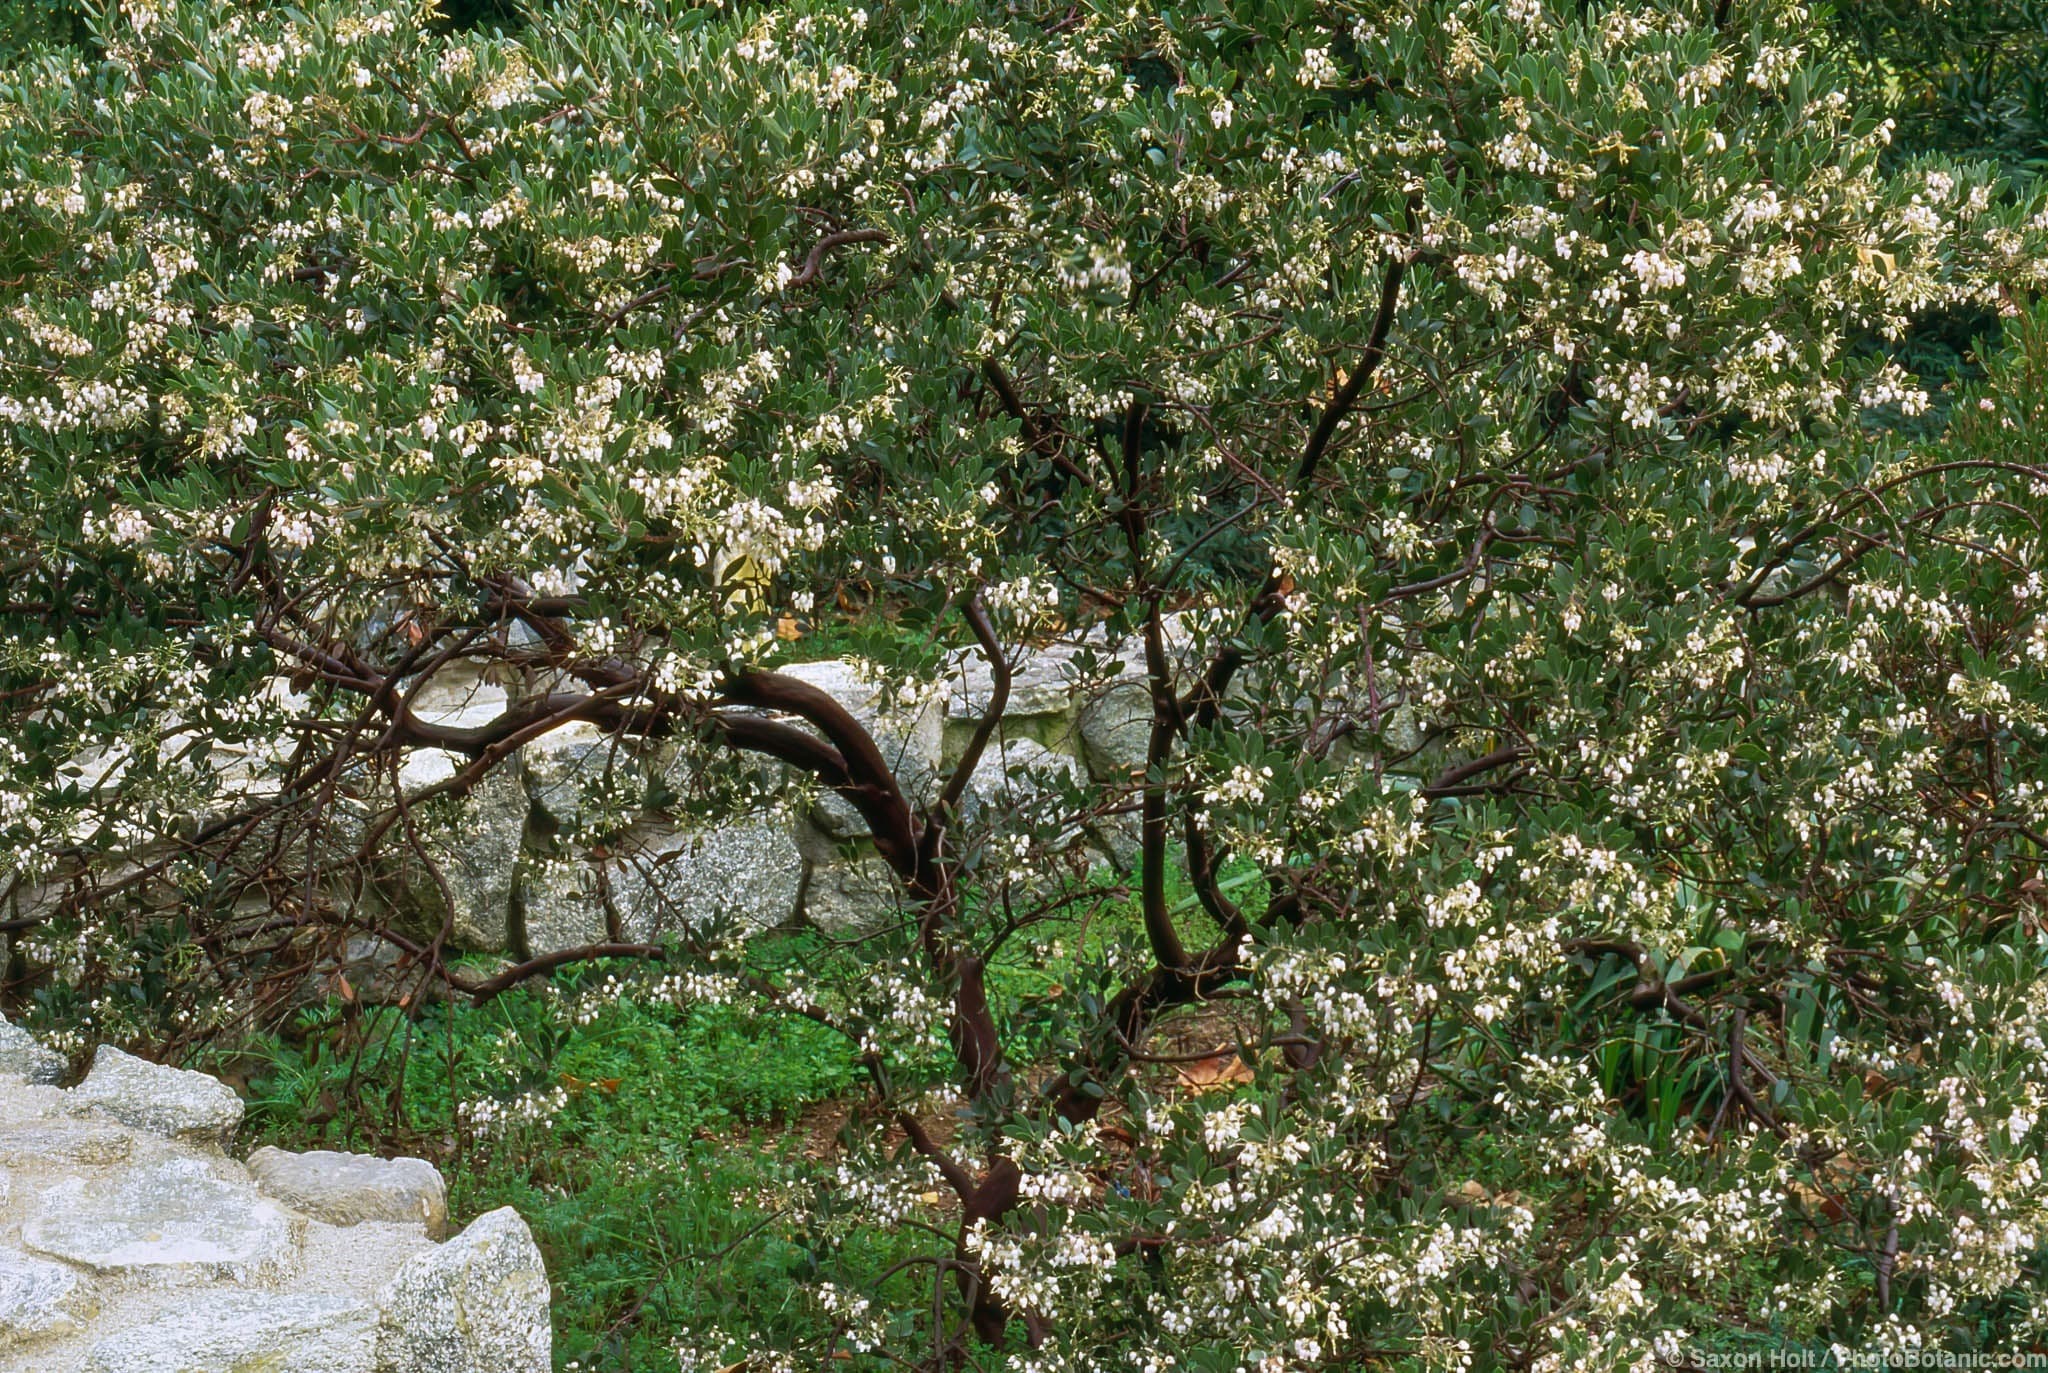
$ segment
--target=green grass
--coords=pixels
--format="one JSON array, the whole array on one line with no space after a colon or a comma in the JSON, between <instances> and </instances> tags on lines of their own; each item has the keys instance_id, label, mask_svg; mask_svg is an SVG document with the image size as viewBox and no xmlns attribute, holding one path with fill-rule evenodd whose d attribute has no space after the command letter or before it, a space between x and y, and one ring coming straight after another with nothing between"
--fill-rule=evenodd
<instances>
[{"instance_id":1,"label":"green grass","mask_svg":"<svg viewBox=\"0 0 2048 1373\"><path fill-rule=\"evenodd\" d=\"M607 978L643 980L656 974L645 965L594 965L566 970L482 1004L434 1002L414 1018L392 1008L359 1010L334 1000L301 1012L286 1032L205 1065L243 1079L250 1101L245 1143L418 1154L435 1162L449 1180L455 1222L510 1204L528 1220L545 1256L554 1290L556 1366L580 1371L670 1369L684 1331L748 1332L767 1342L802 1337L813 1318L796 1289L839 1268L871 1274L932 1243L922 1234L814 1241L784 1211L818 1182L844 1110L866 1090L844 1038L797 1016L608 993ZM1141 921L1128 900L1110 893L1088 915L1043 939L1015 938L991 967L990 994L1023 1031L1011 1046L1021 1060L1050 1051L1062 1010L1077 988L1111 984L1143 944ZM761 937L749 957L763 973L801 961L822 981L831 965L871 959L873 950L830 947L810 934ZM525 1093L560 1093L546 1121L482 1128L462 1116L466 1104L510 1101ZM1214 932L1181 881L1169 888L1187 939L1204 943ZM948 1066L935 1056L928 1072L943 1078Z\"/></svg>"},{"instance_id":2,"label":"green grass","mask_svg":"<svg viewBox=\"0 0 2048 1373\"><path fill-rule=\"evenodd\" d=\"M671 1368L679 1330L712 1326L780 1333L791 1320L791 1279L812 1272L818 1258L775 1224L779 1198L805 1187L817 1164L804 1156L798 1123L804 1108L850 1091L854 1084L843 1040L818 1026L788 1017L753 1017L733 1007L614 1001L583 1024L566 1015L562 993L601 985L603 970L591 968L475 1006L434 1005L413 1022L395 1010L369 1011L351 1020L337 1002L302 1013L292 1034L262 1046L249 1080L249 1143L418 1153L438 1163L451 1182L451 1211L458 1222L499 1206L514 1205L533 1227L555 1286L557 1366L602 1369ZM549 1121L474 1132L458 1126L458 1105L519 1089L562 1093Z\"/></svg>"}]
</instances>

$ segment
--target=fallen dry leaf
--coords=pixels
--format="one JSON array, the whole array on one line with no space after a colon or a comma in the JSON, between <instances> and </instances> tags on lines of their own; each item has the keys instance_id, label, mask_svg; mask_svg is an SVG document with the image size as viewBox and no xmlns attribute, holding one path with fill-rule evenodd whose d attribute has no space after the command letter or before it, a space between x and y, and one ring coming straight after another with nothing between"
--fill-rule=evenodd
<instances>
[{"instance_id":1,"label":"fallen dry leaf","mask_svg":"<svg viewBox=\"0 0 2048 1373\"><path fill-rule=\"evenodd\" d=\"M1183 1086L1194 1092L1230 1090L1239 1085L1251 1083L1254 1079L1254 1072L1234 1050L1182 1065L1177 1069L1177 1076Z\"/></svg>"}]
</instances>

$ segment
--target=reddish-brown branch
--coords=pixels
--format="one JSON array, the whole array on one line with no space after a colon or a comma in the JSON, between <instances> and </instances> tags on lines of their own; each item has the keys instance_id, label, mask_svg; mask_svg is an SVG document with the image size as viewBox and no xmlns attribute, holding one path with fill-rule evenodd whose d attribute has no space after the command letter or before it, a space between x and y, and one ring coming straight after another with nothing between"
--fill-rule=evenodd
<instances>
[{"instance_id":1,"label":"reddish-brown branch","mask_svg":"<svg viewBox=\"0 0 2048 1373\"><path fill-rule=\"evenodd\" d=\"M927 862L935 855L936 844L951 821L989 742L1002 722L1012 687L1012 669L977 593L968 600L963 613L990 667L992 683L989 704L936 802L931 808L933 820L925 838L926 847L935 851L927 856Z\"/></svg>"},{"instance_id":2,"label":"reddish-brown branch","mask_svg":"<svg viewBox=\"0 0 2048 1373\"><path fill-rule=\"evenodd\" d=\"M903 1110L898 1116L899 1124L907 1138L919 1154L932 1162L964 1206L972 1200L979 1186L969 1171L935 1142L913 1113Z\"/></svg>"},{"instance_id":3,"label":"reddish-brown branch","mask_svg":"<svg viewBox=\"0 0 2048 1373\"><path fill-rule=\"evenodd\" d=\"M729 747L770 756L814 776L824 785L838 792L852 788L854 782L843 758L831 744L803 730L757 715L720 712L712 714L710 727Z\"/></svg>"},{"instance_id":4,"label":"reddish-brown branch","mask_svg":"<svg viewBox=\"0 0 2048 1373\"><path fill-rule=\"evenodd\" d=\"M1499 748L1472 760L1447 768L1423 789L1423 795L1429 797L1446 794L1472 778L1518 762L1526 757L1530 750L1520 745L1510 745Z\"/></svg>"},{"instance_id":5,"label":"reddish-brown branch","mask_svg":"<svg viewBox=\"0 0 2048 1373\"><path fill-rule=\"evenodd\" d=\"M1092 489L1096 483L1091 476L1062 452L1058 433L1041 423L1026 407L1012 379L994 358L984 358L980 366L983 375L1004 409L1018 424L1024 440L1032 450L1048 460L1065 475Z\"/></svg>"},{"instance_id":6,"label":"reddish-brown branch","mask_svg":"<svg viewBox=\"0 0 2048 1373\"><path fill-rule=\"evenodd\" d=\"M1324 410L1302 456L1292 484L1297 496L1307 490L1342 421L1347 417L1385 357L1387 342L1398 305L1407 263L1406 256L1396 252L1387 268L1370 334L1356 366ZM1412 195L1406 207L1407 221L1412 232L1418 204Z\"/></svg>"},{"instance_id":7,"label":"reddish-brown branch","mask_svg":"<svg viewBox=\"0 0 2048 1373\"><path fill-rule=\"evenodd\" d=\"M1152 710L1140 812L1140 902L1144 926L1156 963L1176 969L1187 964L1187 955L1171 915L1166 892L1166 854L1170 805L1164 771L1182 723L1165 643L1161 606L1163 589L1153 583L1148 552L1149 521L1143 501L1146 495L1141 450L1147 407L1135 400L1126 412L1122 438L1124 475L1119 518L1131 562L1134 593L1144 603L1146 614L1143 632L1147 684Z\"/></svg>"},{"instance_id":8,"label":"reddish-brown branch","mask_svg":"<svg viewBox=\"0 0 2048 1373\"><path fill-rule=\"evenodd\" d=\"M834 787L856 809L868 823L878 854L915 890L923 876L918 860L917 823L879 746L845 707L825 691L798 678L771 672L741 672L728 677L720 689L720 702L798 716L818 729L834 747L843 763L845 781Z\"/></svg>"},{"instance_id":9,"label":"reddish-brown branch","mask_svg":"<svg viewBox=\"0 0 2048 1373\"><path fill-rule=\"evenodd\" d=\"M824 236L811 249L802 266L790 280L791 287L806 287L820 279L826 254L840 247L866 243L886 243L890 237L885 231L874 229L838 232Z\"/></svg>"},{"instance_id":10,"label":"reddish-brown branch","mask_svg":"<svg viewBox=\"0 0 2048 1373\"><path fill-rule=\"evenodd\" d=\"M1387 355L1387 344L1398 309L1407 263L1406 257L1397 253L1388 264L1371 330L1356 366L1322 413L1294 474L1290 498L1298 502L1307 492L1338 429ZM1246 654L1233 643L1219 648L1182 707L1190 723L1198 728L1212 725L1220 714L1222 702L1237 671L1242 667ZM1284 578L1276 568L1248 607L1246 632L1265 625L1284 604ZM1405 211L1412 232L1418 205L1412 196Z\"/></svg>"}]
</instances>

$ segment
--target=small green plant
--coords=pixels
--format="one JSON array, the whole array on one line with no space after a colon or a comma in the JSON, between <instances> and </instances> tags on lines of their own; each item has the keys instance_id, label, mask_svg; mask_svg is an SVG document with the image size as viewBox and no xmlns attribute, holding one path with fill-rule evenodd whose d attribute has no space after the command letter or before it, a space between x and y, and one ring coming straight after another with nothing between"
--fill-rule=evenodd
<instances>
[{"instance_id":1,"label":"small green plant","mask_svg":"<svg viewBox=\"0 0 2048 1373\"><path fill-rule=\"evenodd\" d=\"M776 1330L792 1273L816 1270L818 1256L774 1223L788 1194L809 1192L822 1154L834 1129L829 1102L852 1086L852 1061L839 1037L801 1019L608 995L607 967L586 967L477 1005L438 1002L413 1017L396 1008L361 1009L335 998L301 1010L288 1033L241 1048L250 1096L249 1142L414 1153L433 1159L449 1177L457 1220L503 1205L515 1205L532 1225L554 1279L558 1357L581 1368L643 1368L671 1360L678 1331L700 1322L738 1320ZM816 1127L769 1132L824 1104Z\"/></svg>"},{"instance_id":2,"label":"small green plant","mask_svg":"<svg viewBox=\"0 0 2048 1373\"><path fill-rule=\"evenodd\" d=\"M591 963L476 1005L442 1000L415 1014L331 997L300 1009L285 1032L246 1044L209 1062L245 1082L251 1099L245 1141L294 1148L336 1147L428 1156L448 1175L456 1221L508 1204L529 1218L554 1280L558 1364L584 1370L637 1369L665 1363L692 1329L749 1328L775 1338L802 1338L816 1313L789 1298L793 1279L816 1283L835 1264L872 1272L900 1259L902 1244L856 1237L848 1244L807 1234L789 1200L814 1204L821 1168L832 1171L839 1129L859 1085L857 1054L844 1038L804 1019L703 1002L680 1006L658 994L659 975L636 965ZM1092 918L1053 941L1016 940L991 970L991 993L1009 1007L1056 1004L1065 984L1105 973L1143 939L1141 918L1127 891L1107 883ZM759 974L818 973L862 951L808 933L761 938L746 956ZM1184 916L1195 918L1193 892L1178 868L1168 890ZM1232 890L1251 888L1259 870L1239 862L1222 876Z\"/></svg>"}]
</instances>

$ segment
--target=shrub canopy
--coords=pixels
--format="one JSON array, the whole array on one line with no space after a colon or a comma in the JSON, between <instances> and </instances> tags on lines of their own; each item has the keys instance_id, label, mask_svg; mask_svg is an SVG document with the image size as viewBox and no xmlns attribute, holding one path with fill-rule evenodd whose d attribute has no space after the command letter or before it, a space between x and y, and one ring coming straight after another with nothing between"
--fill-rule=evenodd
<instances>
[{"instance_id":1,"label":"shrub canopy","mask_svg":"<svg viewBox=\"0 0 2048 1373\"><path fill-rule=\"evenodd\" d=\"M377 929L438 971L442 946L401 934L376 892L383 865L529 737L571 719L671 739L703 763L689 807L713 815L760 805L737 755L768 754L856 806L904 888L904 917L803 977L759 978L718 930L676 944L643 994L758 1001L841 1028L874 1086L873 1129L804 1211L817 1339L787 1356L1031 1368L1634 1367L1702 1341L1809 1339L1862 1350L2039 1339L2043 1330L2044 714L2044 214L1981 167L1920 160L1881 170L1889 130L1799 6L1771 0L1396 0L766 7L564 0L509 37L343 0L287 7L142 0L96 20L95 57L43 57L0 77L0 711L0 827L18 975L92 1036L184 1038L244 1022L304 930ZM1000 654L1088 629L1139 659L1151 705L1149 765L1118 792L1052 786L1038 804L961 816L959 785L909 796L853 719L774 670L823 639L855 643L910 694L962 643ZM1115 887L1060 864L1077 818L1125 808L1143 829L1127 938L1085 927ZM2003 335L1983 383L1930 396L1887 350L1929 318ZM491 722L430 725L406 709L423 680L479 662L517 669L531 688ZM1084 974L1023 1002L987 996L990 957L1084 942ZM861 1271L842 1240L881 1227L931 1241L896 1272ZM1192 1076L1174 1047L1223 1028L1241 1067ZM751 1350L747 1331L696 1331L683 1365L719 1368ZM460 757L447 780L406 798L393 781L419 748Z\"/></svg>"}]
</instances>

